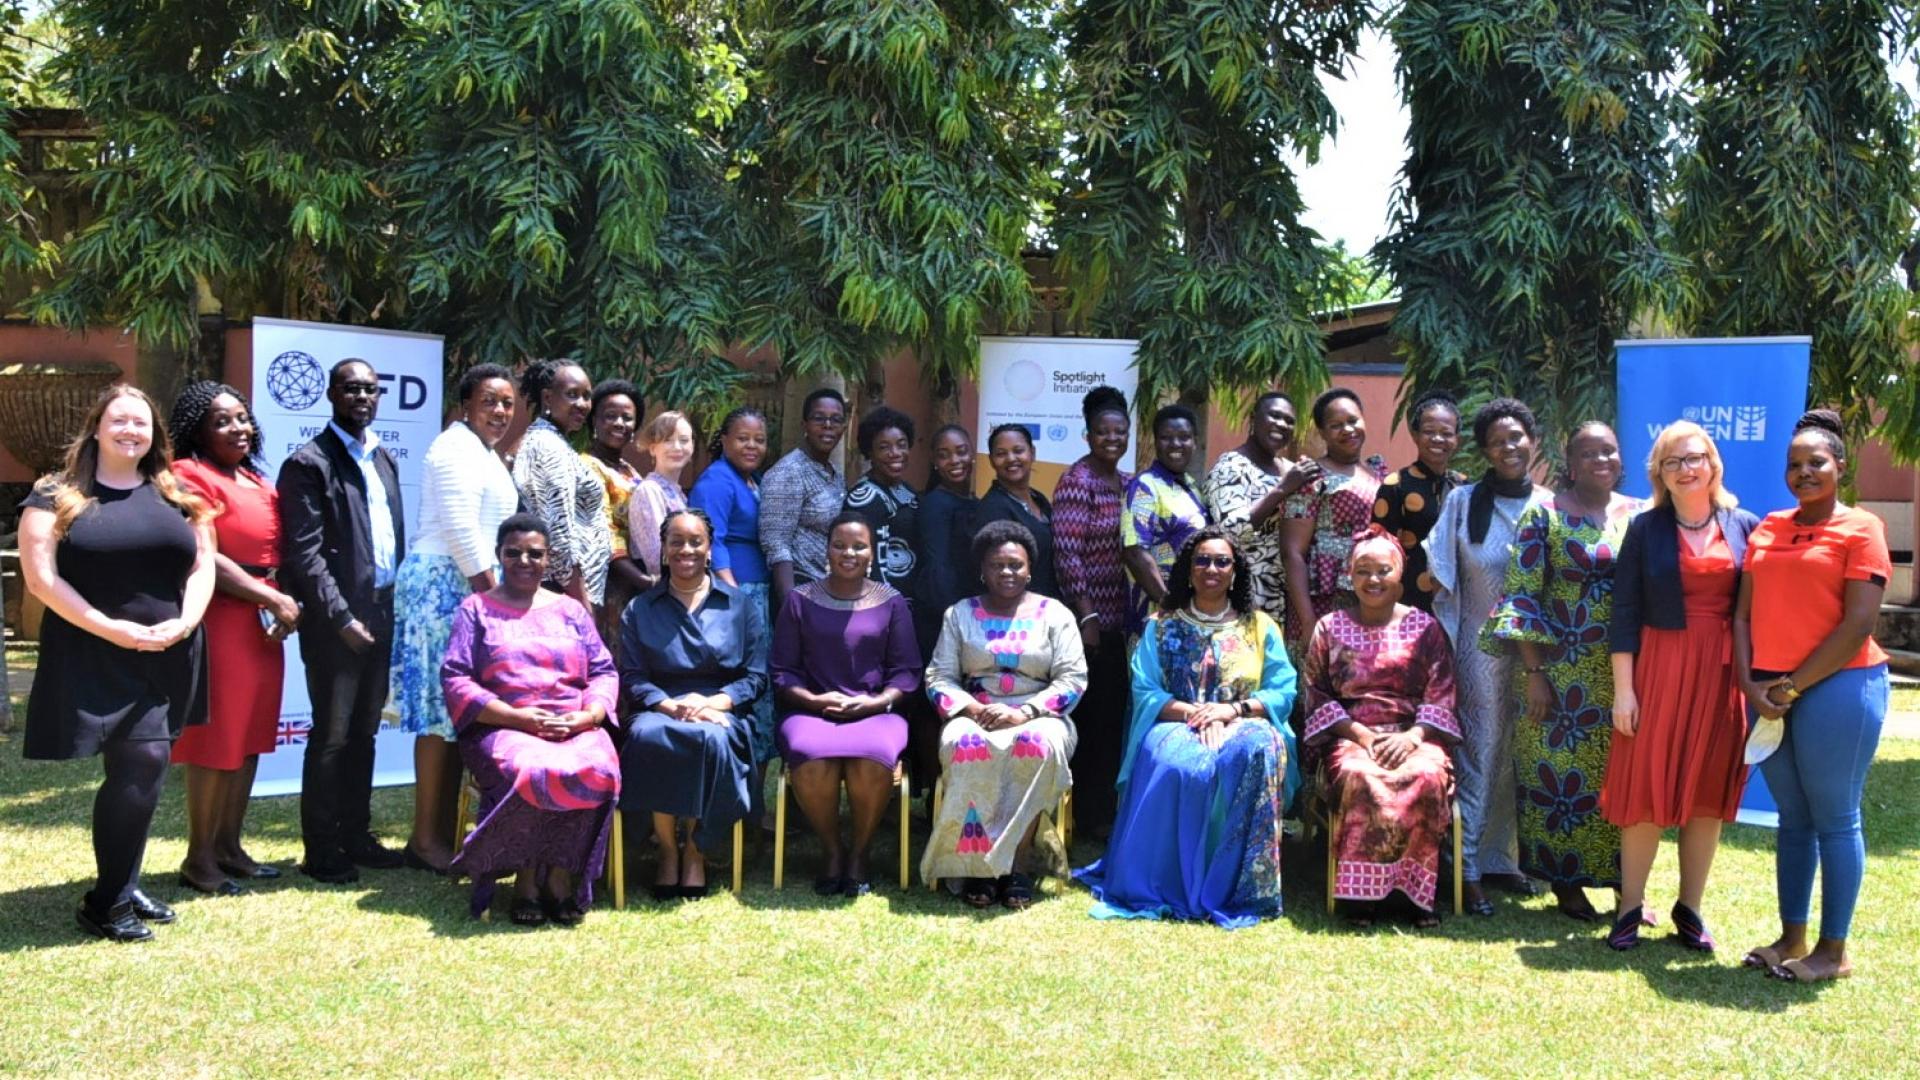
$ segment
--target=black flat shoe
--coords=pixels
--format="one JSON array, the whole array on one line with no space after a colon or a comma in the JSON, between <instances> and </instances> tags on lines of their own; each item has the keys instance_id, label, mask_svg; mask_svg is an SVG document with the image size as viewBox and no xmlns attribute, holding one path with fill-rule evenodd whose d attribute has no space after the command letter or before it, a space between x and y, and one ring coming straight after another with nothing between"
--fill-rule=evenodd
<instances>
[{"instance_id":1,"label":"black flat shoe","mask_svg":"<svg viewBox=\"0 0 1920 1080\"><path fill-rule=\"evenodd\" d=\"M135 917L130 903L122 903L103 913L95 911L84 903L77 910L76 919L79 926L90 935L118 943L144 942L153 939L153 932Z\"/></svg>"},{"instance_id":2,"label":"black flat shoe","mask_svg":"<svg viewBox=\"0 0 1920 1080\"><path fill-rule=\"evenodd\" d=\"M409 869L420 870L443 876L447 875L450 871L435 866L417 854L409 847L403 847L401 851L401 856L404 866Z\"/></svg>"},{"instance_id":3,"label":"black flat shoe","mask_svg":"<svg viewBox=\"0 0 1920 1080\"><path fill-rule=\"evenodd\" d=\"M650 889L650 895L653 900L663 902L681 898L681 887L676 884L653 884Z\"/></svg>"},{"instance_id":4,"label":"black flat shoe","mask_svg":"<svg viewBox=\"0 0 1920 1080\"><path fill-rule=\"evenodd\" d=\"M144 923L165 924L172 923L176 917L175 911L167 905L154 899L137 887L129 892L128 900L134 916Z\"/></svg>"},{"instance_id":5,"label":"black flat shoe","mask_svg":"<svg viewBox=\"0 0 1920 1080\"><path fill-rule=\"evenodd\" d=\"M201 894L211 896L231 897L243 895L251 891L228 878L224 878L216 885L208 886L194 881L184 873L180 873L177 880L180 884Z\"/></svg>"},{"instance_id":6,"label":"black flat shoe","mask_svg":"<svg viewBox=\"0 0 1920 1080\"><path fill-rule=\"evenodd\" d=\"M872 890L872 883L868 880L848 878L843 880L842 895L849 898L856 898L870 894Z\"/></svg>"},{"instance_id":7,"label":"black flat shoe","mask_svg":"<svg viewBox=\"0 0 1920 1080\"><path fill-rule=\"evenodd\" d=\"M846 887L847 882L845 878L834 876L822 876L815 879L812 886L813 891L817 896L826 897L840 895Z\"/></svg>"},{"instance_id":8,"label":"black flat shoe","mask_svg":"<svg viewBox=\"0 0 1920 1080\"><path fill-rule=\"evenodd\" d=\"M682 885L677 888L678 896L682 899L704 899L711 895L712 888L710 884L704 884L696 886Z\"/></svg>"},{"instance_id":9,"label":"black flat shoe","mask_svg":"<svg viewBox=\"0 0 1920 1080\"><path fill-rule=\"evenodd\" d=\"M232 877L240 879L265 880L273 880L283 877L283 871L275 866L263 863L254 863L250 869L238 863L217 863L218 868Z\"/></svg>"},{"instance_id":10,"label":"black flat shoe","mask_svg":"<svg viewBox=\"0 0 1920 1080\"><path fill-rule=\"evenodd\" d=\"M301 873L318 882L329 884L355 884L359 879L358 870L350 863L338 865L312 864L302 862L298 867Z\"/></svg>"},{"instance_id":11,"label":"black flat shoe","mask_svg":"<svg viewBox=\"0 0 1920 1080\"><path fill-rule=\"evenodd\" d=\"M347 848L347 855L351 862L362 868L383 870L403 868L406 864L400 853L388 848L370 838Z\"/></svg>"}]
</instances>

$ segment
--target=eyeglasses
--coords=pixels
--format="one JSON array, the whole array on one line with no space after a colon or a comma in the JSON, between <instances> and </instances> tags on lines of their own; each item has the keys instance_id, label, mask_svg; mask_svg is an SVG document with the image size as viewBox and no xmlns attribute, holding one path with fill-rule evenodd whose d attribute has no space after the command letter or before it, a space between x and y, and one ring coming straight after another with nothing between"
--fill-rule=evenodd
<instances>
[{"instance_id":1,"label":"eyeglasses","mask_svg":"<svg viewBox=\"0 0 1920 1080\"><path fill-rule=\"evenodd\" d=\"M1233 567L1235 559L1230 555L1194 555L1192 565L1197 568L1226 569Z\"/></svg>"},{"instance_id":2,"label":"eyeglasses","mask_svg":"<svg viewBox=\"0 0 1920 1080\"><path fill-rule=\"evenodd\" d=\"M519 561L534 562L545 562L548 556L547 550L543 548L528 548L504 547L500 552L502 562L506 563Z\"/></svg>"},{"instance_id":3,"label":"eyeglasses","mask_svg":"<svg viewBox=\"0 0 1920 1080\"><path fill-rule=\"evenodd\" d=\"M808 423L818 424L824 426L837 427L846 425L846 417L842 414L832 414L814 413L806 417Z\"/></svg>"},{"instance_id":4,"label":"eyeglasses","mask_svg":"<svg viewBox=\"0 0 1920 1080\"><path fill-rule=\"evenodd\" d=\"M1707 466L1709 459L1708 455L1701 453L1695 453L1682 456L1673 456L1662 459L1660 466L1662 472L1671 474L1680 472L1683 467L1689 470L1697 471Z\"/></svg>"}]
</instances>

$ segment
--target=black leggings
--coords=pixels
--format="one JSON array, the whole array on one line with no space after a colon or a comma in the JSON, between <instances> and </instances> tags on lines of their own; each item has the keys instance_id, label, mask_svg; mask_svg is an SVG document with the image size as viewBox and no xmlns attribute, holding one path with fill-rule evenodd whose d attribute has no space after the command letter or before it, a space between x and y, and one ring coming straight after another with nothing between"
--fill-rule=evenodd
<instances>
[{"instance_id":1,"label":"black leggings","mask_svg":"<svg viewBox=\"0 0 1920 1080\"><path fill-rule=\"evenodd\" d=\"M102 750L105 775L93 805L93 843L99 877L95 888L86 899L99 911L126 901L137 884L150 826L162 791L170 757L171 743L165 740L108 742Z\"/></svg>"}]
</instances>

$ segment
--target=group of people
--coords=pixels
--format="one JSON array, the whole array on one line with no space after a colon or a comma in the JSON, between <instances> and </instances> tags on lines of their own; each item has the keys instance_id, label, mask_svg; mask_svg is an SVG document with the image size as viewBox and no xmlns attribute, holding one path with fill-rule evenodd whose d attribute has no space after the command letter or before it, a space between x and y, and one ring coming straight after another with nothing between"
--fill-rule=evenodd
<instances>
[{"instance_id":1,"label":"group of people","mask_svg":"<svg viewBox=\"0 0 1920 1080\"><path fill-rule=\"evenodd\" d=\"M617 811L648 813L657 845L656 898L704 896L711 845L761 809L764 769L779 760L825 853L814 891L856 896L870 889L869 846L902 769L938 792L920 870L974 907L1031 905L1038 875L1070 872L1053 809L1071 786L1082 824L1108 839L1101 859L1077 870L1100 918L1200 918L1235 927L1279 914L1282 820L1329 821L1334 895L1360 927L1395 907L1432 926L1444 843L1458 803L1467 910L1493 915L1492 888L1528 894L1543 880L1567 916L1599 921L1587 889L1618 893L1606 944L1627 950L1655 923L1646 890L1663 829L1680 829L1675 937L1696 950L1716 945L1701 915L1713 853L1762 742L1779 744L1760 765L1779 804L1780 937L1745 960L1794 980L1838 978L1865 859L1858 807L1887 699L1886 662L1870 633L1891 566L1880 521L1837 499L1847 454L1835 416L1814 410L1795 429L1785 476L1796 505L1761 519L1737 507L1709 433L1683 420L1660 433L1647 464L1649 503L1618 493L1625 467L1614 431L1597 421L1572 430L1553 486L1538 484L1542 432L1526 404L1497 398L1470 417L1478 477L1458 473L1464 420L1453 398L1431 393L1409 409L1418 458L1392 474L1366 453L1367 424L1358 395L1336 387L1311 402L1323 454L1300 455L1295 402L1277 390L1255 400L1246 439L1194 479L1198 418L1179 404L1152 413L1153 463L1129 474L1130 405L1108 386L1085 396L1086 452L1047 494L1035 488L1033 433L1015 422L987 433L992 482L975 498L973 435L954 425L933 433L927 483L907 477L916 424L894 408L871 408L854 430L865 471L851 486L836 460L850 417L842 394L822 388L803 401L801 444L770 465L767 417L746 407L725 415L690 486L693 422L673 410L648 418L636 388L563 361L470 368L457 384L457 415L426 453L417 534L406 535L396 466L373 430L380 384L366 360L343 360L330 374L331 423L268 479L244 395L216 382L188 386L163 427L155 403L130 385L104 394L66 458L23 505L21 539L27 585L50 609L26 727L29 758L104 757L94 828L99 877L77 917L95 935L138 941L173 913L139 888L140 858L168 759L188 765L189 846L179 880L201 893L234 894L279 870L247 856L240 839L255 762L275 744L283 638L297 634L314 710L301 785L302 872L326 883L401 865L473 878L476 914L511 874L515 924L578 923L589 905ZM416 814L404 849L381 846L368 822L374 735L389 700L415 741ZM462 772L480 793L472 831L454 836ZM1816 869L1825 888L1818 938L1807 934ZM520 404L533 416L511 455L505 446Z\"/></svg>"}]
</instances>

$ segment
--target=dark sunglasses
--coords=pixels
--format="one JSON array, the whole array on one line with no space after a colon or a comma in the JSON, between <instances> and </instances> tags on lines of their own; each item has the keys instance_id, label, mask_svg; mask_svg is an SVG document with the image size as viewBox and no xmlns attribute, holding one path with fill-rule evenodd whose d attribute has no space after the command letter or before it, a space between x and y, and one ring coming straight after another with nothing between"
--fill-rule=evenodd
<instances>
[{"instance_id":1,"label":"dark sunglasses","mask_svg":"<svg viewBox=\"0 0 1920 1080\"><path fill-rule=\"evenodd\" d=\"M1234 557L1230 555L1195 555L1192 561L1194 566L1198 568L1227 569L1234 565Z\"/></svg>"}]
</instances>

